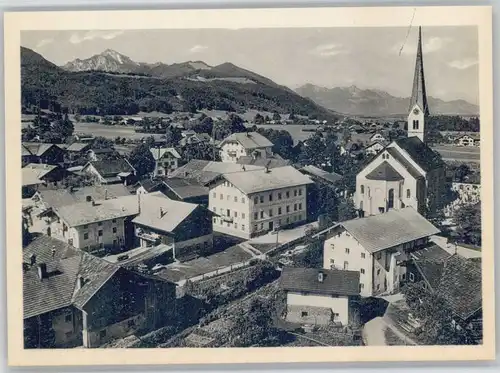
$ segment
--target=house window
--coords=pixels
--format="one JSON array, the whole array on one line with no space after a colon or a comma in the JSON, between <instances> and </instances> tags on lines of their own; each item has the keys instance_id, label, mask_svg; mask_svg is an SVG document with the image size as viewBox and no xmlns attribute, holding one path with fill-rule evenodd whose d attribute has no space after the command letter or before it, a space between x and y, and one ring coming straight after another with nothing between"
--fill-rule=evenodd
<instances>
[{"instance_id":1,"label":"house window","mask_svg":"<svg viewBox=\"0 0 500 373\"><path fill-rule=\"evenodd\" d=\"M272 193L270 194L269 195L269 200L270 202L273 201L273 197Z\"/></svg>"},{"instance_id":2,"label":"house window","mask_svg":"<svg viewBox=\"0 0 500 373\"><path fill-rule=\"evenodd\" d=\"M115 227L112 228L113 233L117 234L115 233L117 233L117 228Z\"/></svg>"},{"instance_id":3,"label":"house window","mask_svg":"<svg viewBox=\"0 0 500 373\"><path fill-rule=\"evenodd\" d=\"M242 198L241 200L241 204L242 202L244 205L245 201L245 198Z\"/></svg>"},{"instance_id":4,"label":"house window","mask_svg":"<svg viewBox=\"0 0 500 373\"><path fill-rule=\"evenodd\" d=\"M72 322L72 314L70 313L71 314L66 314L65 317L65 322L70 323L68 322Z\"/></svg>"},{"instance_id":5,"label":"house window","mask_svg":"<svg viewBox=\"0 0 500 373\"><path fill-rule=\"evenodd\" d=\"M89 236L89 234L88 233L84 233L84 240L87 240Z\"/></svg>"},{"instance_id":6,"label":"house window","mask_svg":"<svg viewBox=\"0 0 500 373\"><path fill-rule=\"evenodd\" d=\"M242 219L245 219L245 213L242 213Z\"/></svg>"},{"instance_id":7,"label":"house window","mask_svg":"<svg viewBox=\"0 0 500 373\"><path fill-rule=\"evenodd\" d=\"M116 219L112 219L112 223L116 223Z\"/></svg>"},{"instance_id":8,"label":"house window","mask_svg":"<svg viewBox=\"0 0 500 373\"><path fill-rule=\"evenodd\" d=\"M297 204L294 204L294 211L297 211Z\"/></svg>"},{"instance_id":9,"label":"house window","mask_svg":"<svg viewBox=\"0 0 500 373\"><path fill-rule=\"evenodd\" d=\"M381 268L377 269L377 275L381 274L380 273L380 269Z\"/></svg>"},{"instance_id":10,"label":"house window","mask_svg":"<svg viewBox=\"0 0 500 373\"><path fill-rule=\"evenodd\" d=\"M290 222L290 218L288 216L286 220L287 224Z\"/></svg>"},{"instance_id":11,"label":"house window","mask_svg":"<svg viewBox=\"0 0 500 373\"><path fill-rule=\"evenodd\" d=\"M297 190L294 190L294 197L298 196L297 195Z\"/></svg>"},{"instance_id":12,"label":"house window","mask_svg":"<svg viewBox=\"0 0 500 373\"><path fill-rule=\"evenodd\" d=\"M299 203L298 208L300 211L302 209L302 205L303 204Z\"/></svg>"},{"instance_id":13,"label":"house window","mask_svg":"<svg viewBox=\"0 0 500 373\"><path fill-rule=\"evenodd\" d=\"M419 126L419 120L413 120L413 130L418 130Z\"/></svg>"},{"instance_id":14,"label":"house window","mask_svg":"<svg viewBox=\"0 0 500 373\"><path fill-rule=\"evenodd\" d=\"M350 249L349 248L345 248L345 253L348 254L350 253Z\"/></svg>"},{"instance_id":15,"label":"house window","mask_svg":"<svg viewBox=\"0 0 500 373\"><path fill-rule=\"evenodd\" d=\"M348 270L349 263L347 262L349 261L344 261L344 270Z\"/></svg>"},{"instance_id":16,"label":"house window","mask_svg":"<svg viewBox=\"0 0 500 373\"><path fill-rule=\"evenodd\" d=\"M68 239L68 243L69 245L73 245L73 239Z\"/></svg>"},{"instance_id":17,"label":"house window","mask_svg":"<svg viewBox=\"0 0 500 373\"><path fill-rule=\"evenodd\" d=\"M300 214L299 213L298 220L302 220L302 215Z\"/></svg>"},{"instance_id":18,"label":"house window","mask_svg":"<svg viewBox=\"0 0 500 373\"><path fill-rule=\"evenodd\" d=\"M98 226L102 226L102 222L98 222Z\"/></svg>"},{"instance_id":19,"label":"house window","mask_svg":"<svg viewBox=\"0 0 500 373\"><path fill-rule=\"evenodd\" d=\"M88 225L87 224L83 226L83 229L88 229ZM66 226L63 227L66 228Z\"/></svg>"},{"instance_id":20,"label":"house window","mask_svg":"<svg viewBox=\"0 0 500 373\"><path fill-rule=\"evenodd\" d=\"M281 200L282 198L282 193L278 193L278 200Z\"/></svg>"},{"instance_id":21,"label":"house window","mask_svg":"<svg viewBox=\"0 0 500 373\"><path fill-rule=\"evenodd\" d=\"M286 206L286 212L289 213L290 211L290 206Z\"/></svg>"},{"instance_id":22,"label":"house window","mask_svg":"<svg viewBox=\"0 0 500 373\"><path fill-rule=\"evenodd\" d=\"M286 198L289 198L290 197L290 193L288 190L286 193Z\"/></svg>"},{"instance_id":23,"label":"house window","mask_svg":"<svg viewBox=\"0 0 500 373\"><path fill-rule=\"evenodd\" d=\"M360 271L361 274L364 274L365 273L365 269L361 268Z\"/></svg>"},{"instance_id":24,"label":"house window","mask_svg":"<svg viewBox=\"0 0 500 373\"><path fill-rule=\"evenodd\" d=\"M258 218L258 214L256 211L254 214L254 220L257 220Z\"/></svg>"},{"instance_id":25,"label":"house window","mask_svg":"<svg viewBox=\"0 0 500 373\"><path fill-rule=\"evenodd\" d=\"M214 216L213 221L213 223L217 223L217 220Z\"/></svg>"},{"instance_id":26,"label":"house window","mask_svg":"<svg viewBox=\"0 0 500 373\"><path fill-rule=\"evenodd\" d=\"M364 284L362 283L359 284L360 291L364 288Z\"/></svg>"},{"instance_id":27,"label":"house window","mask_svg":"<svg viewBox=\"0 0 500 373\"><path fill-rule=\"evenodd\" d=\"M254 204L258 204L258 197L255 197L254 200Z\"/></svg>"},{"instance_id":28,"label":"house window","mask_svg":"<svg viewBox=\"0 0 500 373\"><path fill-rule=\"evenodd\" d=\"M308 312L304 311L301 312L301 317L307 317L308 316Z\"/></svg>"},{"instance_id":29,"label":"house window","mask_svg":"<svg viewBox=\"0 0 500 373\"><path fill-rule=\"evenodd\" d=\"M380 290L380 284L377 284L377 286L376 290Z\"/></svg>"},{"instance_id":30,"label":"house window","mask_svg":"<svg viewBox=\"0 0 500 373\"><path fill-rule=\"evenodd\" d=\"M264 229L264 226L262 222L260 225L260 228L261 230Z\"/></svg>"},{"instance_id":31,"label":"house window","mask_svg":"<svg viewBox=\"0 0 500 373\"><path fill-rule=\"evenodd\" d=\"M103 230L99 230L98 232L98 236L103 236Z\"/></svg>"},{"instance_id":32,"label":"house window","mask_svg":"<svg viewBox=\"0 0 500 373\"><path fill-rule=\"evenodd\" d=\"M258 227L256 223L254 226L254 231L257 231Z\"/></svg>"},{"instance_id":33,"label":"house window","mask_svg":"<svg viewBox=\"0 0 500 373\"><path fill-rule=\"evenodd\" d=\"M234 211L234 217L237 218L238 216L238 215L237 211Z\"/></svg>"},{"instance_id":34,"label":"house window","mask_svg":"<svg viewBox=\"0 0 500 373\"><path fill-rule=\"evenodd\" d=\"M227 198L226 198L228 202L230 199L230 195L227 195Z\"/></svg>"},{"instance_id":35,"label":"house window","mask_svg":"<svg viewBox=\"0 0 500 373\"><path fill-rule=\"evenodd\" d=\"M364 194L364 185L361 185L360 188L360 193L363 194Z\"/></svg>"},{"instance_id":36,"label":"house window","mask_svg":"<svg viewBox=\"0 0 500 373\"><path fill-rule=\"evenodd\" d=\"M102 330L99 332L99 336L101 340L102 339L106 337L106 330L104 330L106 329Z\"/></svg>"},{"instance_id":37,"label":"house window","mask_svg":"<svg viewBox=\"0 0 500 373\"><path fill-rule=\"evenodd\" d=\"M335 262L335 260L334 259L330 259L330 263L332 266Z\"/></svg>"},{"instance_id":38,"label":"house window","mask_svg":"<svg viewBox=\"0 0 500 373\"><path fill-rule=\"evenodd\" d=\"M243 231L245 231L245 226L246 225L242 224L241 229Z\"/></svg>"},{"instance_id":39,"label":"house window","mask_svg":"<svg viewBox=\"0 0 500 373\"><path fill-rule=\"evenodd\" d=\"M237 229L238 228L238 224L236 223L234 223L234 228Z\"/></svg>"},{"instance_id":40,"label":"house window","mask_svg":"<svg viewBox=\"0 0 500 373\"><path fill-rule=\"evenodd\" d=\"M260 218L263 219L264 217L264 211L260 211Z\"/></svg>"},{"instance_id":41,"label":"house window","mask_svg":"<svg viewBox=\"0 0 500 373\"><path fill-rule=\"evenodd\" d=\"M237 202L238 199L236 195L234 198L234 202Z\"/></svg>"},{"instance_id":42,"label":"house window","mask_svg":"<svg viewBox=\"0 0 500 373\"><path fill-rule=\"evenodd\" d=\"M264 203L264 196L261 196L259 197L260 203Z\"/></svg>"},{"instance_id":43,"label":"house window","mask_svg":"<svg viewBox=\"0 0 500 373\"><path fill-rule=\"evenodd\" d=\"M302 189L299 189L298 191L298 195L301 196L302 194Z\"/></svg>"},{"instance_id":44,"label":"house window","mask_svg":"<svg viewBox=\"0 0 500 373\"><path fill-rule=\"evenodd\" d=\"M411 197L411 193L410 189L407 189L406 192L406 198L410 198Z\"/></svg>"},{"instance_id":45,"label":"house window","mask_svg":"<svg viewBox=\"0 0 500 373\"><path fill-rule=\"evenodd\" d=\"M226 209L226 216L229 217L230 217L230 210L228 209Z\"/></svg>"},{"instance_id":46,"label":"house window","mask_svg":"<svg viewBox=\"0 0 500 373\"><path fill-rule=\"evenodd\" d=\"M361 253L361 258L365 258L366 256L366 254L365 253Z\"/></svg>"},{"instance_id":47,"label":"house window","mask_svg":"<svg viewBox=\"0 0 500 373\"><path fill-rule=\"evenodd\" d=\"M223 200L223 194L220 194L220 200Z\"/></svg>"},{"instance_id":48,"label":"house window","mask_svg":"<svg viewBox=\"0 0 500 373\"><path fill-rule=\"evenodd\" d=\"M409 280L412 282L416 281L415 280L414 273L411 273L410 271L409 276Z\"/></svg>"},{"instance_id":49,"label":"house window","mask_svg":"<svg viewBox=\"0 0 500 373\"><path fill-rule=\"evenodd\" d=\"M216 198L216 192L213 193L213 198Z\"/></svg>"}]
</instances>

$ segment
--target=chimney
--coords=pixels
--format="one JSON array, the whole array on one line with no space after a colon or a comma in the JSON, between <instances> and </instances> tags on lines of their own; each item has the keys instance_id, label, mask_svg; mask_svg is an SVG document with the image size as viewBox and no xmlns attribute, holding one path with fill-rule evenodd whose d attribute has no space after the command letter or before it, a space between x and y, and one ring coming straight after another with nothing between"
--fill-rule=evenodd
<instances>
[{"instance_id":1,"label":"chimney","mask_svg":"<svg viewBox=\"0 0 500 373\"><path fill-rule=\"evenodd\" d=\"M31 266L35 265L36 263L36 255L34 254L33 253L30 257L30 262Z\"/></svg>"},{"instance_id":2,"label":"chimney","mask_svg":"<svg viewBox=\"0 0 500 373\"><path fill-rule=\"evenodd\" d=\"M78 275L78 289L80 289L85 285L85 281L84 277L80 275L79 277Z\"/></svg>"},{"instance_id":3,"label":"chimney","mask_svg":"<svg viewBox=\"0 0 500 373\"><path fill-rule=\"evenodd\" d=\"M109 190L105 189L105 194L104 199L107 200L108 198L108 191Z\"/></svg>"},{"instance_id":4,"label":"chimney","mask_svg":"<svg viewBox=\"0 0 500 373\"><path fill-rule=\"evenodd\" d=\"M56 253L56 249L55 246L53 246L51 251L52 255L53 259Z\"/></svg>"},{"instance_id":5,"label":"chimney","mask_svg":"<svg viewBox=\"0 0 500 373\"><path fill-rule=\"evenodd\" d=\"M324 280L324 276L323 272L320 271L318 274L318 282L323 283Z\"/></svg>"},{"instance_id":6,"label":"chimney","mask_svg":"<svg viewBox=\"0 0 500 373\"><path fill-rule=\"evenodd\" d=\"M47 267L45 263L40 263L38 266L38 273L40 280L44 280L42 279L47 278Z\"/></svg>"},{"instance_id":7,"label":"chimney","mask_svg":"<svg viewBox=\"0 0 500 373\"><path fill-rule=\"evenodd\" d=\"M160 213L160 218L162 218L165 214L166 213L161 206L159 211Z\"/></svg>"}]
</instances>

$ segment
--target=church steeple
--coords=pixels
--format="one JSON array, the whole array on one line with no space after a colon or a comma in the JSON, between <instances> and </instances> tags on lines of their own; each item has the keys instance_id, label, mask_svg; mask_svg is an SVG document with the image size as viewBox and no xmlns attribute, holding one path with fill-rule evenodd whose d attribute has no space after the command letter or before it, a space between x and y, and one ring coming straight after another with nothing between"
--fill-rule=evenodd
<instances>
[{"instance_id":1,"label":"church steeple","mask_svg":"<svg viewBox=\"0 0 500 373\"><path fill-rule=\"evenodd\" d=\"M427 100L425 82L423 62L422 43L422 38L421 27L419 27L418 43L412 91L410 101L408 121L408 137L417 136L424 142L425 140L425 119L429 114L429 109Z\"/></svg>"}]
</instances>

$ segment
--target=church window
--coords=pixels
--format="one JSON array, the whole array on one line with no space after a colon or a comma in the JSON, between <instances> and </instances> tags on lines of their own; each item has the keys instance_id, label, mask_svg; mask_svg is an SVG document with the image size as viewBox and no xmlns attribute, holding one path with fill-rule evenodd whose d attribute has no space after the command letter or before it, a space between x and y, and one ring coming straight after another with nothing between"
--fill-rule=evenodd
<instances>
[{"instance_id":1,"label":"church window","mask_svg":"<svg viewBox=\"0 0 500 373\"><path fill-rule=\"evenodd\" d=\"M360 189L360 193L363 194L364 194L364 185L361 185Z\"/></svg>"},{"instance_id":2,"label":"church window","mask_svg":"<svg viewBox=\"0 0 500 373\"><path fill-rule=\"evenodd\" d=\"M419 128L419 120L413 120L413 128L414 130L418 130Z\"/></svg>"},{"instance_id":3,"label":"church window","mask_svg":"<svg viewBox=\"0 0 500 373\"><path fill-rule=\"evenodd\" d=\"M411 191L412 190L408 189L406 191L406 198L410 198L411 196Z\"/></svg>"}]
</instances>

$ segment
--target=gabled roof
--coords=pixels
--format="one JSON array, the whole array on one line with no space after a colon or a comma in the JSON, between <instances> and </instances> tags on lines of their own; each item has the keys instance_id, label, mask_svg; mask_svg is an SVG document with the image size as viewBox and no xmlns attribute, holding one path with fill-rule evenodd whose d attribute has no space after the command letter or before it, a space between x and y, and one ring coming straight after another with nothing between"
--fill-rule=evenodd
<instances>
[{"instance_id":1,"label":"gabled roof","mask_svg":"<svg viewBox=\"0 0 500 373\"><path fill-rule=\"evenodd\" d=\"M372 171L368 174L366 176L367 179L374 180L397 181L405 179L386 161L384 161Z\"/></svg>"},{"instance_id":2,"label":"gabled roof","mask_svg":"<svg viewBox=\"0 0 500 373\"><path fill-rule=\"evenodd\" d=\"M164 185L177 195L181 199L196 197L204 196L208 196L209 189L201 184L194 180L178 178L166 178L163 182Z\"/></svg>"},{"instance_id":3,"label":"gabled roof","mask_svg":"<svg viewBox=\"0 0 500 373\"><path fill-rule=\"evenodd\" d=\"M139 213L138 196L127 196L118 198L91 202L82 202L74 204L61 206L52 210L71 227L73 227L87 224L135 215Z\"/></svg>"},{"instance_id":4,"label":"gabled roof","mask_svg":"<svg viewBox=\"0 0 500 373\"><path fill-rule=\"evenodd\" d=\"M148 194L140 196L141 212L132 221L137 224L160 230L166 232L173 232L175 228L183 222L199 205L195 204L177 201L155 195Z\"/></svg>"},{"instance_id":5,"label":"gabled roof","mask_svg":"<svg viewBox=\"0 0 500 373\"><path fill-rule=\"evenodd\" d=\"M52 260L68 258L73 256L80 252L78 249L58 239L45 235L39 235L29 242L27 246L23 248L23 263L30 263L33 253L36 257L36 261L45 263Z\"/></svg>"},{"instance_id":6,"label":"gabled roof","mask_svg":"<svg viewBox=\"0 0 500 373\"><path fill-rule=\"evenodd\" d=\"M31 163L22 168L22 185L25 186L40 184L44 183L43 178L52 171L59 167L54 165L42 164L37 164Z\"/></svg>"},{"instance_id":7,"label":"gabled roof","mask_svg":"<svg viewBox=\"0 0 500 373\"><path fill-rule=\"evenodd\" d=\"M234 133L225 138L220 144L219 146L221 146L228 142L237 142L246 149L252 149L268 147L272 147L273 143L269 141L266 137L257 132L244 132L240 133Z\"/></svg>"},{"instance_id":8,"label":"gabled roof","mask_svg":"<svg viewBox=\"0 0 500 373\"><path fill-rule=\"evenodd\" d=\"M311 165L306 165L299 170L303 172L317 177L321 179L330 183L334 183L342 179L342 176L333 172L328 172L321 169L315 166Z\"/></svg>"},{"instance_id":9,"label":"gabled roof","mask_svg":"<svg viewBox=\"0 0 500 373\"><path fill-rule=\"evenodd\" d=\"M117 153L117 151L115 149L108 147L104 148L102 148L90 149L89 152L93 152L95 154L102 154Z\"/></svg>"},{"instance_id":10,"label":"gabled roof","mask_svg":"<svg viewBox=\"0 0 500 373\"><path fill-rule=\"evenodd\" d=\"M281 167L286 166L291 164L291 162L278 156L274 156L265 158L259 157L254 158L253 156L242 156L238 159L237 164L258 166L272 168Z\"/></svg>"},{"instance_id":11,"label":"gabled roof","mask_svg":"<svg viewBox=\"0 0 500 373\"><path fill-rule=\"evenodd\" d=\"M411 137L403 138L395 140L395 143L409 155L424 171L428 172L434 169L444 167L444 162L441 157L438 153L433 151L430 147L420 140L420 138L415 136Z\"/></svg>"},{"instance_id":12,"label":"gabled roof","mask_svg":"<svg viewBox=\"0 0 500 373\"><path fill-rule=\"evenodd\" d=\"M116 177L120 173L124 172L128 172L132 173L136 171L129 162L125 159L121 158L122 159L118 159L99 161L91 161L84 167L83 172L88 165L92 165L102 178Z\"/></svg>"},{"instance_id":13,"label":"gabled roof","mask_svg":"<svg viewBox=\"0 0 500 373\"><path fill-rule=\"evenodd\" d=\"M413 166L410 161L407 160L400 152L397 148L393 147L387 147L385 150L404 167L415 179L423 177L423 176L420 171L418 171L416 167Z\"/></svg>"},{"instance_id":14,"label":"gabled roof","mask_svg":"<svg viewBox=\"0 0 500 373\"><path fill-rule=\"evenodd\" d=\"M310 184L314 183L310 178L291 166L286 166L267 170L266 169L250 170L224 174L223 177L241 191L248 195L249 194L278 189L294 187Z\"/></svg>"},{"instance_id":15,"label":"gabled roof","mask_svg":"<svg viewBox=\"0 0 500 373\"><path fill-rule=\"evenodd\" d=\"M169 148L153 148L155 147L149 149L153 157L156 161L163 158L166 154L170 154L173 157L179 159L181 158L180 154L178 153L176 149L171 147Z\"/></svg>"},{"instance_id":16,"label":"gabled roof","mask_svg":"<svg viewBox=\"0 0 500 373\"><path fill-rule=\"evenodd\" d=\"M73 143L69 146L68 146L66 150L72 152L79 152L87 149L91 145L88 143L84 143L76 142L74 143Z\"/></svg>"},{"instance_id":17,"label":"gabled roof","mask_svg":"<svg viewBox=\"0 0 500 373\"><path fill-rule=\"evenodd\" d=\"M281 273L280 282L280 287L285 291L313 293L323 295L335 295L354 296L359 295L360 290L359 287L360 275L358 271L331 270L312 268L301 268L285 267ZM318 277L321 272L323 275L323 282L319 281Z\"/></svg>"},{"instance_id":18,"label":"gabled roof","mask_svg":"<svg viewBox=\"0 0 500 373\"><path fill-rule=\"evenodd\" d=\"M29 151L32 155L41 156L46 152L53 147L57 147L58 149L63 150L55 144L47 143L27 142L23 142L22 145L25 149Z\"/></svg>"},{"instance_id":19,"label":"gabled roof","mask_svg":"<svg viewBox=\"0 0 500 373\"><path fill-rule=\"evenodd\" d=\"M438 245L432 244L415 252L411 253L411 257L416 267L424 279L433 290L439 284L443 270L443 264L451 255L445 250Z\"/></svg>"},{"instance_id":20,"label":"gabled roof","mask_svg":"<svg viewBox=\"0 0 500 373\"><path fill-rule=\"evenodd\" d=\"M338 224L345 228L365 249L372 253L422 238L431 236L440 232L439 230L411 207L407 207L399 210L391 210L382 214L349 220Z\"/></svg>"},{"instance_id":21,"label":"gabled roof","mask_svg":"<svg viewBox=\"0 0 500 373\"><path fill-rule=\"evenodd\" d=\"M91 196L93 200L97 201L131 195L131 194L123 184L114 184L116 185L92 186L69 189L42 190L37 192L44 204L48 207L58 208L59 207L84 202L86 201L87 196Z\"/></svg>"}]
</instances>

